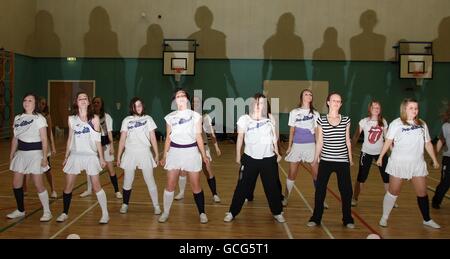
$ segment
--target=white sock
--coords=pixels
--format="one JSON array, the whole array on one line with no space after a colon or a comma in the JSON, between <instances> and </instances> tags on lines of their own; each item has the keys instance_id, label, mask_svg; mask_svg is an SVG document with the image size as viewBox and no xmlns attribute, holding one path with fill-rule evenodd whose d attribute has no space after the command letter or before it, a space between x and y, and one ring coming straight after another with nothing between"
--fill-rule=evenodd
<instances>
[{"instance_id":1,"label":"white sock","mask_svg":"<svg viewBox=\"0 0 450 259\"><path fill-rule=\"evenodd\" d=\"M387 191L384 197L383 204L383 217L384 219L388 219L391 212L398 197L391 194Z\"/></svg>"},{"instance_id":2,"label":"white sock","mask_svg":"<svg viewBox=\"0 0 450 259\"><path fill-rule=\"evenodd\" d=\"M144 179L145 183L146 182L149 193L152 200L153 206L155 207L159 206L158 195L157 187L154 178L153 173L153 169L149 169L151 170L144 170L142 171Z\"/></svg>"},{"instance_id":3,"label":"white sock","mask_svg":"<svg viewBox=\"0 0 450 259\"><path fill-rule=\"evenodd\" d=\"M178 186L179 184L179 192L184 194L185 190L186 182L186 178L188 177L184 176L180 176L179 179Z\"/></svg>"},{"instance_id":4,"label":"white sock","mask_svg":"<svg viewBox=\"0 0 450 259\"><path fill-rule=\"evenodd\" d=\"M288 192L288 197L285 198L288 198L291 192L295 182L294 180L291 180L287 178L286 181L286 188Z\"/></svg>"},{"instance_id":5,"label":"white sock","mask_svg":"<svg viewBox=\"0 0 450 259\"><path fill-rule=\"evenodd\" d=\"M104 216L108 216L107 204L107 200L106 195L103 189L100 190L100 191L96 193L97 198L101 208L102 212L102 217Z\"/></svg>"},{"instance_id":6,"label":"white sock","mask_svg":"<svg viewBox=\"0 0 450 259\"><path fill-rule=\"evenodd\" d=\"M174 194L174 192L170 192L166 190L164 190L163 205L164 203L164 212L165 214L169 214L170 213L170 209L173 202Z\"/></svg>"},{"instance_id":7,"label":"white sock","mask_svg":"<svg viewBox=\"0 0 450 259\"><path fill-rule=\"evenodd\" d=\"M39 198L43 207L44 214L45 212L50 213L49 204L49 198L47 190L44 191L38 194Z\"/></svg>"},{"instance_id":8,"label":"white sock","mask_svg":"<svg viewBox=\"0 0 450 259\"><path fill-rule=\"evenodd\" d=\"M87 190L85 191L92 192L92 182L89 175L87 175Z\"/></svg>"}]
</instances>

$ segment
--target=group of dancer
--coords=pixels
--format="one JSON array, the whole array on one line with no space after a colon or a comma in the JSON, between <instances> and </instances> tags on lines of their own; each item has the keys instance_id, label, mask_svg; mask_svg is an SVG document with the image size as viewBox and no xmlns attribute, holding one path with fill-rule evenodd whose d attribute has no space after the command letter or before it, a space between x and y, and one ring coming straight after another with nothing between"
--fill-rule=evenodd
<instances>
[{"instance_id":1,"label":"group of dancer","mask_svg":"<svg viewBox=\"0 0 450 259\"><path fill-rule=\"evenodd\" d=\"M315 191L314 212L306 226L312 227L320 225L326 204L325 199L328 182L332 173L336 172L342 207L343 225L349 228L355 228L350 206L357 206L362 187L368 176L372 161L376 159L386 191L383 202L383 213L378 225L386 228L390 213L396 202L403 180L412 180L424 225L433 228L441 227L430 218L429 203L426 188L427 165L424 159L424 148L431 158L435 169L439 167L426 123L420 119L418 102L413 99L404 99L400 106L400 116L388 125L382 114L381 104L375 100L369 104L367 117L360 120L353 138L353 145L364 133L364 139L360 155L358 176L352 189L350 168L353 164L350 117L339 114L343 98L337 93L329 94L326 101L328 113L322 116L313 108L313 91L306 89L300 93L299 107L292 110L289 115L289 140L285 160L290 163L284 196L278 172L278 164L282 158L278 149L279 137L267 98L258 92L253 97L249 112L237 120L236 162L239 166L238 180L229 209L224 218L225 223L233 221L241 210L246 200L252 197L258 176L260 176L272 216L279 223L287 222L283 214L283 206L287 206L301 162L310 165ZM162 223L168 221L173 200L184 199L185 186L188 177L201 223L207 223L204 194L200 182L201 171L205 172L214 203L221 201L216 189L216 182L211 165L212 160L208 144L208 133L219 157L221 153L210 118L207 114L201 115L202 102L198 97L191 98L186 90L177 88L172 97L177 109L165 116L166 136L161 159L154 130L158 127L151 116L146 113L144 102L138 97L132 98L129 105L129 116L122 121L117 156L117 166L124 170L123 191L119 192L118 181L113 167L114 153L111 116L105 113L103 100L98 96L91 101L85 92L77 93L73 105L73 114L68 119L69 132L64 160L65 186L63 192L63 211L57 218L58 223L67 220L76 176L84 170L88 177L88 189L79 196L85 197L95 192L103 215L98 223L106 224L109 220L106 195L100 184L99 175L103 168L107 167L116 198L124 199L119 213L127 213L136 169L140 169L152 201L155 215L160 215L158 221ZM6 216L11 219L25 216L23 183L25 175L32 175L43 209L42 221L50 221L52 217L49 204L49 196L42 180L42 173L50 174L48 154L56 152L48 112L44 115L40 112L36 95L27 93L23 99L23 112L14 118L14 136L11 144L10 169L14 172L13 189L18 209ZM450 186L448 147L443 154L442 178L432 202L433 208L439 208L443 198ZM158 189L152 172L159 164L167 171L167 182L164 190L162 211L158 200ZM441 135L437 145L437 152L448 144L450 136L449 109L446 110ZM52 183L52 198L57 196ZM174 195L178 183L179 193ZM386 152L391 149L389 158Z\"/></svg>"}]
</instances>

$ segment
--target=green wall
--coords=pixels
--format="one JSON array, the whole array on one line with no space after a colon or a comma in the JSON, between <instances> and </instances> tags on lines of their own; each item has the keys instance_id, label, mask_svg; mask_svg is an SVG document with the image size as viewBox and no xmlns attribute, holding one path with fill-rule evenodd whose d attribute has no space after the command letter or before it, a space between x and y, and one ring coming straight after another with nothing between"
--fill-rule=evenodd
<instances>
[{"instance_id":1,"label":"green wall","mask_svg":"<svg viewBox=\"0 0 450 259\"><path fill-rule=\"evenodd\" d=\"M414 97L420 101L420 116L429 124L430 132L433 137L438 136L440 125L439 112L450 97L450 63L434 63L434 80L425 80L424 85L420 87L415 86L415 80L398 79L398 64L390 62L370 62L291 60L254 60L248 59L216 60L196 60L196 77L183 77L180 85L190 90L203 88L203 97L216 96L221 98L242 96L248 98L258 91L262 91L263 79L280 80L329 80L330 91L336 91L342 94L344 101L342 114L351 114L353 129L361 117L366 115L368 101L373 98L381 101L384 115L389 122L399 116L399 102L406 97ZM101 96L105 99L106 109L113 117L115 130L119 130L121 121L127 114L128 101L136 95L144 99L147 111L154 119L161 131L165 131L164 115L169 112L171 92L178 86L172 77L162 76L162 61L158 59L79 59L75 62L68 62L64 59L48 58L32 58L16 54L15 68L16 74L15 111L20 111L20 100L25 92L34 91L40 95L47 96L47 80L96 80L96 95ZM287 114L280 114L280 132L287 133ZM121 103L121 109L117 110L115 106L116 101Z\"/></svg>"}]
</instances>

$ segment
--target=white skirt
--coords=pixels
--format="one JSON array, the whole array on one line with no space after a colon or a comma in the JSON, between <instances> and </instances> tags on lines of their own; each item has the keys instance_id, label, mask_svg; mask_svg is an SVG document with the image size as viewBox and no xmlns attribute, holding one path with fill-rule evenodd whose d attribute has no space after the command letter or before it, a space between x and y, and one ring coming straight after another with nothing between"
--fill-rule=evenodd
<instances>
[{"instance_id":1,"label":"white skirt","mask_svg":"<svg viewBox=\"0 0 450 259\"><path fill-rule=\"evenodd\" d=\"M41 167L41 162L43 157L42 150L38 150L24 151L18 150L14 155L10 165L10 170L17 173L28 174L42 174L50 169L49 165L45 168Z\"/></svg>"},{"instance_id":2,"label":"white skirt","mask_svg":"<svg viewBox=\"0 0 450 259\"><path fill-rule=\"evenodd\" d=\"M82 170L85 170L87 175L93 176L94 175L98 175L101 170L102 172L102 170L99 159L96 155L86 155L74 154L70 154L66 163L63 169L63 173L64 172L67 174L76 174L76 175L80 174Z\"/></svg>"},{"instance_id":3,"label":"white skirt","mask_svg":"<svg viewBox=\"0 0 450 259\"><path fill-rule=\"evenodd\" d=\"M125 170L134 170L137 168L143 170L145 170L158 167L154 160L153 156L149 149L142 149L144 150L139 150L139 152L135 152L138 150L127 151L126 149L122 156L121 161L120 167Z\"/></svg>"},{"instance_id":4,"label":"white skirt","mask_svg":"<svg viewBox=\"0 0 450 259\"><path fill-rule=\"evenodd\" d=\"M104 156L104 160L107 162L113 162L114 160L114 156L110 154L110 144L103 146Z\"/></svg>"},{"instance_id":5,"label":"white skirt","mask_svg":"<svg viewBox=\"0 0 450 259\"><path fill-rule=\"evenodd\" d=\"M292 162L305 162L309 163L313 162L315 153L315 143L299 144L294 143L291 148L291 149L290 153L286 155L285 160L285 161Z\"/></svg>"},{"instance_id":6,"label":"white skirt","mask_svg":"<svg viewBox=\"0 0 450 259\"><path fill-rule=\"evenodd\" d=\"M180 148L170 147L166 159L166 163L164 169L169 170L182 170L188 172L198 172L202 170L202 160L200 152L198 151L198 147L194 146L195 147L184 148Z\"/></svg>"},{"instance_id":7,"label":"white skirt","mask_svg":"<svg viewBox=\"0 0 450 259\"><path fill-rule=\"evenodd\" d=\"M386 173L393 176L403 179L409 180L413 177L424 177L428 175L426 163L423 159L414 161L403 161L395 160L389 157L387 166L386 167Z\"/></svg>"}]
</instances>

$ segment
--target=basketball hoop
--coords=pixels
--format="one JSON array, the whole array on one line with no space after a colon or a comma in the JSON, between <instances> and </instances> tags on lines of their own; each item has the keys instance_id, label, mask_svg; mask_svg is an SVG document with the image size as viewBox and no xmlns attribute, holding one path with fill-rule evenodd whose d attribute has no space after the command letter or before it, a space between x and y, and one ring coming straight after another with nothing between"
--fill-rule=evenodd
<instances>
[{"instance_id":1,"label":"basketball hoop","mask_svg":"<svg viewBox=\"0 0 450 259\"><path fill-rule=\"evenodd\" d=\"M182 72L184 69L181 67L177 67L173 69L175 72L174 74L176 82L179 82L181 78Z\"/></svg>"},{"instance_id":2,"label":"basketball hoop","mask_svg":"<svg viewBox=\"0 0 450 259\"><path fill-rule=\"evenodd\" d=\"M418 71L413 71L413 75L416 80L416 85L418 86L422 86L423 84L425 73Z\"/></svg>"}]
</instances>

